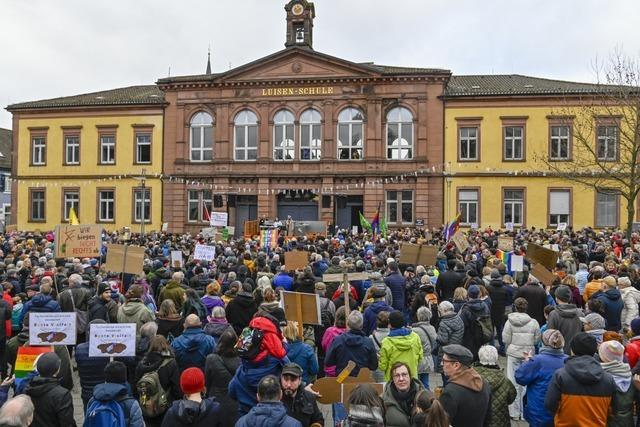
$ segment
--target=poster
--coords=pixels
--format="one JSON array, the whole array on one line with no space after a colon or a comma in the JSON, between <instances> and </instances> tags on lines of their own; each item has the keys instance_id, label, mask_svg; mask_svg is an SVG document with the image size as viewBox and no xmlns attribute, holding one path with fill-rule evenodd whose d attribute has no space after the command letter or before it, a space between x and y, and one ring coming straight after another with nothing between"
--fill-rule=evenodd
<instances>
[{"instance_id":1,"label":"poster","mask_svg":"<svg viewBox=\"0 0 640 427\"><path fill-rule=\"evenodd\" d=\"M400 264L431 266L435 265L437 259L438 249L436 246L426 245L416 245L408 243L403 243L401 246L400 258L399 260Z\"/></svg>"},{"instance_id":2,"label":"poster","mask_svg":"<svg viewBox=\"0 0 640 427\"><path fill-rule=\"evenodd\" d=\"M136 323L130 324L91 324L89 335L89 357L135 357L136 331Z\"/></svg>"},{"instance_id":3,"label":"poster","mask_svg":"<svg viewBox=\"0 0 640 427\"><path fill-rule=\"evenodd\" d=\"M471 229L473 230L477 230L478 228L478 224L476 223L472 223L471 225Z\"/></svg>"},{"instance_id":4,"label":"poster","mask_svg":"<svg viewBox=\"0 0 640 427\"><path fill-rule=\"evenodd\" d=\"M511 222L507 222L506 224L505 222L505 227L507 231L513 231L514 229L514 224Z\"/></svg>"},{"instance_id":5,"label":"poster","mask_svg":"<svg viewBox=\"0 0 640 427\"><path fill-rule=\"evenodd\" d=\"M468 241L465 235L459 230L453 235L452 239L455 244L461 253L462 252L463 252L470 246Z\"/></svg>"},{"instance_id":6,"label":"poster","mask_svg":"<svg viewBox=\"0 0 640 427\"><path fill-rule=\"evenodd\" d=\"M182 268L183 264L183 256L182 251L178 250L172 250L171 253L171 266L177 268Z\"/></svg>"},{"instance_id":7,"label":"poster","mask_svg":"<svg viewBox=\"0 0 640 427\"><path fill-rule=\"evenodd\" d=\"M513 251L514 238L507 236L501 236L499 237L498 238L498 249L508 252Z\"/></svg>"},{"instance_id":8,"label":"poster","mask_svg":"<svg viewBox=\"0 0 640 427\"><path fill-rule=\"evenodd\" d=\"M210 217L210 226L213 227L226 227L228 224L228 213L226 212L211 212Z\"/></svg>"},{"instance_id":9,"label":"poster","mask_svg":"<svg viewBox=\"0 0 640 427\"><path fill-rule=\"evenodd\" d=\"M167 232L168 230L169 223L167 222L163 223L162 226L161 231L163 232Z\"/></svg>"},{"instance_id":10,"label":"poster","mask_svg":"<svg viewBox=\"0 0 640 427\"><path fill-rule=\"evenodd\" d=\"M29 312L29 344L33 346L52 345L75 345L77 336L76 331L76 312L59 312L53 313Z\"/></svg>"},{"instance_id":11,"label":"poster","mask_svg":"<svg viewBox=\"0 0 640 427\"><path fill-rule=\"evenodd\" d=\"M18 346L16 360L13 371L16 378L24 378L35 369L35 363L40 355L51 352L54 350L52 346L33 346L23 345L25 346Z\"/></svg>"},{"instance_id":12,"label":"poster","mask_svg":"<svg viewBox=\"0 0 640 427\"><path fill-rule=\"evenodd\" d=\"M78 257L99 257L102 245L102 226L98 225L60 225L55 228L55 258Z\"/></svg>"},{"instance_id":13,"label":"poster","mask_svg":"<svg viewBox=\"0 0 640 427\"><path fill-rule=\"evenodd\" d=\"M547 286L551 286L554 281L556 276L543 265L539 263L535 264L531 270L531 274L539 280L543 284Z\"/></svg>"},{"instance_id":14,"label":"poster","mask_svg":"<svg viewBox=\"0 0 640 427\"><path fill-rule=\"evenodd\" d=\"M107 244L107 257L105 265L106 270L112 272L135 274L144 274L143 270L143 266L145 251L145 247L117 244Z\"/></svg>"},{"instance_id":15,"label":"poster","mask_svg":"<svg viewBox=\"0 0 640 427\"><path fill-rule=\"evenodd\" d=\"M558 231L565 231L567 228L567 223L563 223L558 223L557 228Z\"/></svg>"},{"instance_id":16,"label":"poster","mask_svg":"<svg viewBox=\"0 0 640 427\"><path fill-rule=\"evenodd\" d=\"M353 235L357 235L358 233L358 227L359 226L356 225L352 226L352 233Z\"/></svg>"},{"instance_id":17,"label":"poster","mask_svg":"<svg viewBox=\"0 0 640 427\"><path fill-rule=\"evenodd\" d=\"M297 270L301 270L309 265L309 253L306 251L296 251L285 252L285 268L289 271Z\"/></svg>"},{"instance_id":18,"label":"poster","mask_svg":"<svg viewBox=\"0 0 640 427\"><path fill-rule=\"evenodd\" d=\"M196 260L211 261L215 259L215 246L210 246L206 245L196 244L194 253L193 257L195 261Z\"/></svg>"},{"instance_id":19,"label":"poster","mask_svg":"<svg viewBox=\"0 0 640 427\"><path fill-rule=\"evenodd\" d=\"M558 253L550 249L545 248L539 245L532 243L527 243L526 258L535 263L540 263L548 269L552 269L556 267L558 257Z\"/></svg>"},{"instance_id":20,"label":"poster","mask_svg":"<svg viewBox=\"0 0 640 427\"><path fill-rule=\"evenodd\" d=\"M512 255L510 259L511 259L511 263L510 268L511 271L518 272L523 271L524 261L524 260L523 256L519 255Z\"/></svg>"},{"instance_id":21,"label":"poster","mask_svg":"<svg viewBox=\"0 0 640 427\"><path fill-rule=\"evenodd\" d=\"M206 239L214 237L217 232L217 228L215 227L209 227L207 228L203 228L200 233L202 237Z\"/></svg>"},{"instance_id":22,"label":"poster","mask_svg":"<svg viewBox=\"0 0 640 427\"><path fill-rule=\"evenodd\" d=\"M416 218L415 223L416 227L424 227L424 218Z\"/></svg>"}]
</instances>

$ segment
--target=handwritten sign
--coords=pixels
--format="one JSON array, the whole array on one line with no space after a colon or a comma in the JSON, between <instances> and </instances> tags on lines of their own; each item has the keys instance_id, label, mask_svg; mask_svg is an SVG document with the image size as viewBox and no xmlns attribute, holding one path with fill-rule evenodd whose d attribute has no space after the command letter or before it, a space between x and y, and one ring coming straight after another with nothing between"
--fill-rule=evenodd
<instances>
[{"instance_id":1,"label":"handwritten sign","mask_svg":"<svg viewBox=\"0 0 640 427\"><path fill-rule=\"evenodd\" d=\"M172 250L171 253L171 266L175 268L182 268L183 264L183 256L182 251L178 250Z\"/></svg>"},{"instance_id":2,"label":"handwritten sign","mask_svg":"<svg viewBox=\"0 0 640 427\"><path fill-rule=\"evenodd\" d=\"M285 253L285 266L288 271L301 270L305 268L309 263L309 253L306 251L291 251Z\"/></svg>"},{"instance_id":3,"label":"handwritten sign","mask_svg":"<svg viewBox=\"0 0 640 427\"><path fill-rule=\"evenodd\" d=\"M143 274L143 266L145 250L143 247L118 244L107 244L107 258L105 266L107 271L134 274Z\"/></svg>"},{"instance_id":4,"label":"handwritten sign","mask_svg":"<svg viewBox=\"0 0 640 427\"><path fill-rule=\"evenodd\" d=\"M551 286L554 281L556 276L543 265L539 263L535 264L531 270L531 274L535 277L542 283L547 286Z\"/></svg>"},{"instance_id":5,"label":"handwritten sign","mask_svg":"<svg viewBox=\"0 0 640 427\"><path fill-rule=\"evenodd\" d=\"M24 378L35 369L35 364L39 356L53 351L53 346L28 346L26 345L18 347L16 360L13 371L16 378Z\"/></svg>"},{"instance_id":6,"label":"handwritten sign","mask_svg":"<svg viewBox=\"0 0 640 427\"><path fill-rule=\"evenodd\" d=\"M568 224L563 222L562 223L558 223L557 228L558 231L565 231L567 228Z\"/></svg>"},{"instance_id":7,"label":"handwritten sign","mask_svg":"<svg viewBox=\"0 0 640 427\"><path fill-rule=\"evenodd\" d=\"M466 236L460 230L454 234L452 238L452 242L453 241L460 252L464 252L470 246Z\"/></svg>"},{"instance_id":8,"label":"handwritten sign","mask_svg":"<svg viewBox=\"0 0 640 427\"><path fill-rule=\"evenodd\" d=\"M136 323L126 324L91 324L89 335L89 357L131 357L135 356L136 332Z\"/></svg>"},{"instance_id":9,"label":"handwritten sign","mask_svg":"<svg viewBox=\"0 0 640 427\"><path fill-rule=\"evenodd\" d=\"M401 247L399 263L404 264L429 266L436 265L438 249L436 246L426 245L416 245L408 243L403 243Z\"/></svg>"},{"instance_id":10,"label":"handwritten sign","mask_svg":"<svg viewBox=\"0 0 640 427\"><path fill-rule=\"evenodd\" d=\"M514 229L514 224L511 222L507 222L506 224L505 222L505 227L507 231L513 231Z\"/></svg>"},{"instance_id":11,"label":"handwritten sign","mask_svg":"<svg viewBox=\"0 0 640 427\"><path fill-rule=\"evenodd\" d=\"M29 344L34 346L47 345L76 345L76 313L72 312L44 313L34 312L30 312L29 319Z\"/></svg>"},{"instance_id":12,"label":"handwritten sign","mask_svg":"<svg viewBox=\"0 0 640 427\"><path fill-rule=\"evenodd\" d=\"M210 246L206 245L196 244L193 258L196 260L211 261L215 258L215 246Z\"/></svg>"},{"instance_id":13,"label":"handwritten sign","mask_svg":"<svg viewBox=\"0 0 640 427\"><path fill-rule=\"evenodd\" d=\"M211 212L210 217L210 223L211 227L226 227L228 223L228 213L226 212Z\"/></svg>"},{"instance_id":14,"label":"handwritten sign","mask_svg":"<svg viewBox=\"0 0 640 427\"><path fill-rule=\"evenodd\" d=\"M523 264L524 259L523 256L517 255L512 255L510 259L511 263L510 268L511 271L518 272L523 271Z\"/></svg>"},{"instance_id":15,"label":"handwritten sign","mask_svg":"<svg viewBox=\"0 0 640 427\"><path fill-rule=\"evenodd\" d=\"M206 239L214 237L217 232L217 228L215 227L209 227L207 228L203 228L200 233L202 237Z\"/></svg>"},{"instance_id":16,"label":"handwritten sign","mask_svg":"<svg viewBox=\"0 0 640 427\"><path fill-rule=\"evenodd\" d=\"M558 253L550 249L545 248L539 245L532 243L527 244L526 258L532 262L541 264L550 270L554 269L556 265L558 257Z\"/></svg>"},{"instance_id":17,"label":"handwritten sign","mask_svg":"<svg viewBox=\"0 0 640 427\"><path fill-rule=\"evenodd\" d=\"M162 224L161 231L163 232L167 232L168 230L169 223L167 222L166 222Z\"/></svg>"},{"instance_id":18,"label":"handwritten sign","mask_svg":"<svg viewBox=\"0 0 640 427\"><path fill-rule=\"evenodd\" d=\"M55 235L56 249L55 254L56 258L75 257L99 257L102 245L102 226L98 225L60 225L55 227Z\"/></svg>"},{"instance_id":19,"label":"handwritten sign","mask_svg":"<svg viewBox=\"0 0 640 427\"><path fill-rule=\"evenodd\" d=\"M505 236L501 236L499 237L498 238L498 249L509 252L513 251L513 247L514 241L512 237Z\"/></svg>"}]
</instances>

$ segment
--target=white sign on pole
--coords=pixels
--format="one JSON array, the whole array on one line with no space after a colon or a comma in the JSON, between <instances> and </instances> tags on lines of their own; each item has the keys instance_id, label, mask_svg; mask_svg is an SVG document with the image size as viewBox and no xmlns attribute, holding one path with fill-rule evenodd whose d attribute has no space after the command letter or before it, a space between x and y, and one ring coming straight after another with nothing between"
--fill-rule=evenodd
<instances>
[{"instance_id":1,"label":"white sign on pole","mask_svg":"<svg viewBox=\"0 0 640 427\"><path fill-rule=\"evenodd\" d=\"M76 312L45 313L29 312L29 344L34 346L43 345L76 345Z\"/></svg>"},{"instance_id":2,"label":"white sign on pole","mask_svg":"<svg viewBox=\"0 0 640 427\"><path fill-rule=\"evenodd\" d=\"M507 231L513 231L514 229L514 224L511 222L507 222L506 224L505 222L505 227Z\"/></svg>"},{"instance_id":3,"label":"white sign on pole","mask_svg":"<svg viewBox=\"0 0 640 427\"><path fill-rule=\"evenodd\" d=\"M128 323L126 324L91 324L89 334L89 357L135 357L136 331L136 323Z\"/></svg>"},{"instance_id":4,"label":"white sign on pole","mask_svg":"<svg viewBox=\"0 0 640 427\"><path fill-rule=\"evenodd\" d=\"M182 251L178 250L172 250L171 253L171 265L172 267L181 268L183 265L183 256Z\"/></svg>"},{"instance_id":5,"label":"white sign on pole","mask_svg":"<svg viewBox=\"0 0 640 427\"><path fill-rule=\"evenodd\" d=\"M359 226L356 225L352 226L352 234L358 234L358 227Z\"/></svg>"},{"instance_id":6,"label":"white sign on pole","mask_svg":"<svg viewBox=\"0 0 640 427\"><path fill-rule=\"evenodd\" d=\"M561 222L563 223L558 223L557 228L558 231L565 231L567 227L567 223Z\"/></svg>"},{"instance_id":7,"label":"white sign on pole","mask_svg":"<svg viewBox=\"0 0 640 427\"><path fill-rule=\"evenodd\" d=\"M167 222L163 223L162 226L161 231L163 232L167 232L168 230L169 223Z\"/></svg>"},{"instance_id":8,"label":"white sign on pole","mask_svg":"<svg viewBox=\"0 0 640 427\"><path fill-rule=\"evenodd\" d=\"M523 271L523 256L517 255L513 255L510 257L511 265L511 271L517 271L515 272Z\"/></svg>"},{"instance_id":9,"label":"white sign on pole","mask_svg":"<svg viewBox=\"0 0 640 427\"><path fill-rule=\"evenodd\" d=\"M471 225L471 229L476 230L479 228L477 223L472 223Z\"/></svg>"},{"instance_id":10,"label":"white sign on pole","mask_svg":"<svg viewBox=\"0 0 640 427\"><path fill-rule=\"evenodd\" d=\"M206 245L196 244L193 258L196 260L211 261L215 259L215 246L210 246Z\"/></svg>"},{"instance_id":11,"label":"white sign on pole","mask_svg":"<svg viewBox=\"0 0 640 427\"><path fill-rule=\"evenodd\" d=\"M213 227L226 227L228 223L228 213L226 212L211 212L210 217L210 226Z\"/></svg>"}]
</instances>

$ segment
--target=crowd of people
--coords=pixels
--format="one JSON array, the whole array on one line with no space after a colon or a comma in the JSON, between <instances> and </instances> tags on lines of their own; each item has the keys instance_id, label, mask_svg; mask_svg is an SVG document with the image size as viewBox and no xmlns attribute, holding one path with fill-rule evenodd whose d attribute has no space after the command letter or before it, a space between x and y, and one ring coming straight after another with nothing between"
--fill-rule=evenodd
<instances>
[{"instance_id":1,"label":"crowd of people","mask_svg":"<svg viewBox=\"0 0 640 427\"><path fill-rule=\"evenodd\" d=\"M105 257L54 259L54 234L17 232L0 236L0 318L6 322L0 333L0 426L76 426L71 390L79 386L85 426L323 426L332 424L346 426L434 427L509 426L512 420L525 420L532 426L633 426L640 393L640 314L640 236L634 233L628 238L620 231L566 230L468 231L469 248L462 252L444 237L443 230L402 229L377 238L342 231L331 237L281 235L275 248L260 247L259 238L233 238L225 242L195 236L164 233L131 236L127 244L145 246L144 275L106 271ZM14 372L20 347L29 346L29 318L34 313L77 312L77 345L57 345L37 358L31 373L17 377ZM92 324L136 324L135 357L89 357L89 337ZM529 242L558 250L552 281L544 284L531 273L527 257L521 272L510 271L498 251L498 237L513 237L513 255L525 255ZM313 385L321 377L336 377L344 371L355 377L365 368L371 372L371 381L358 384L345 400L319 406L320 393ZM320 323L300 325L284 313L281 290L318 295ZM431 265L404 264L400 255L403 243L438 245L439 253ZM294 272L286 268L286 252L307 250L309 265ZM197 242L216 246L216 259L206 262L192 259ZM325 280L326 275L350 272L365 273L366 279L350 280L347 295L342 282ZM121 242L121 234L103 232L103 243ZM184 264L171 264L171 251L183 251ZM385 383L381 394L373 383ZM74 369L80 382L74 385Z\"/></svg>"}]
</instances>

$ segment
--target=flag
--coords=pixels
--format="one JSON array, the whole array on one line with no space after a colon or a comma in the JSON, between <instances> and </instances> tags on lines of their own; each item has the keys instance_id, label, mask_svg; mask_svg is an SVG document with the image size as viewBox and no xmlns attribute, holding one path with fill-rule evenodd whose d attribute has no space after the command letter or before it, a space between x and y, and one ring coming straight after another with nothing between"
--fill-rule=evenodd
<instances>
[{"instance_id":1,"label":"flag","mask_svg":"<svg viewBox=\"0 0 640 427\"><path fill-rule=\"evenodd\" d=\"M69 225L80 225L80 223L75 211L75 210L72 206L69 213Z\"/></svg>"},{"instance_id":2,"label":"flag","mask_svg":"<svg viewBox=\"0 0 640 427\"><path fill-rule=\"evenodd\" d=\"M380 229L381 235L386 238L387 236L387 230L386 215L383 215L382 220L381 218Z\"/></svg>"},{"instance_id":3,"label":"flag","mask_svg":"<svg viewBox=\"0 0 640 427\"><path fill-rule=\"evenodd\" d=\"M371 223L372 234L373 234L375 241L375 236L380 234L380 202L378 206L378 207Z\"/></svg>"},{"instance_id":4,"label":"flag","mask_svg":"<svg viewBox=\"0 0 640 427\"><path fill-rule=\"evenodd\" d=\"M457 213L459 214L449 223L448 223L446 228L445 229L445 236L444 236L447 241L458 231L461 218L461 213Z\"/></svg>"},{"instance_id":5,"label":"flag","mask_svg":"<svg viewBox=\"0 0 640 427\"><path fill-rule=\"evenodd\" d=\"M260 234L260 246L268 252L273 248L277 247L277 241L279 233L279 230L275 228L264 228L266 229L261 229Z\"/></svg>"},{"instance_id":6,"label":"flag","mask_svg":"<svg viewBox=\"0 0 640 427\"><path fill-rule=\"evenodd\" d=\"M496 258L500 260L506 266L509 273L512 271L511 268L511 257L513 253L514 252L506 252L498 249L495 254Z\"/></svg>"},{"instance_id":7,"label":"flag","mask_svg":"<svg viewBox=\"0 0 640 427\"><path fill-rule=\"evenodd\" d=\"M371 229L371 225L367 220L362 213L363 212L359 212L359 216L360 226L361 226L363 230L367 230L370 231Z\"/></svg>"},{"instance_id":8,"label":"flag","mask_svg":"<svg viewBox=\"0 0 640 427\"><path fill-rule=\"evenodd\" d=\"M210 222L210 215L205 202L206 201L202 200L203 210L203 221Z\"/></svg>"}]
</instances>

